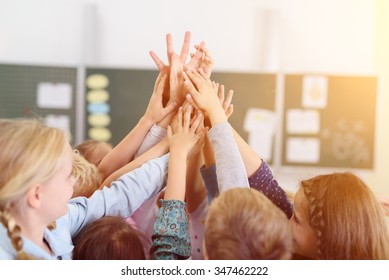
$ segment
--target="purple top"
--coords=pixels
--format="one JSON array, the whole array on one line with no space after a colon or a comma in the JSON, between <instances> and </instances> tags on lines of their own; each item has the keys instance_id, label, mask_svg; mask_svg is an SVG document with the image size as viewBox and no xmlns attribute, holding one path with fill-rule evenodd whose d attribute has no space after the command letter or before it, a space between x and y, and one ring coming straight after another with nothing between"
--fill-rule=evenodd
<instances>
[{"instance_id":1,"label":"purple top","mask_svg":"<svg viewBox=\"0 0 389 280\"><path fill-rule=\"evenodd\" d=\"M286 214L289 220L291 218L293 211L293 206L286 193L279 185L277 181L274 178L272 173L269 168L267 164L263 161L259 169L250 177L249 176L249 181L250 187L255 189L261 192Z\"/></svg>"}]
</instances>

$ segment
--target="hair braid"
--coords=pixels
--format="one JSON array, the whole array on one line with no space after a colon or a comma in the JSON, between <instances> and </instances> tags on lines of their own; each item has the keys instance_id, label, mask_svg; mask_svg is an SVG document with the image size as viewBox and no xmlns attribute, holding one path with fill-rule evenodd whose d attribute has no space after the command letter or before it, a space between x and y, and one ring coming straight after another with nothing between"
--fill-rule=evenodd
<instances>
[{"instance_id":1,"label":"hair braid","mask_svg":"<svg viewBox=\"0 0 389 280\"><path fill-rule=\"evenodd\" d=\"M21 231L20 226L18 226L12 216L8 211L4 210L0 210L0 221L7 230L7 234L11 241L12 246L13 246L17 253L17 255L16 259L23 260L34 259L33 257L27 254L23 251L23 242L22 238L20 234Z\"/></svg>"},{"instance_id":2,"label":"hair braid","mask_svg":"<svg viewBox=\"0 0 389 280\"><path fill-rule=\"evenodd\" d=\"M323 248L324 244L323 240L324 236L325 224L323 212L323 202L325 194L325 190L321 190L317 188L314 191L313 188L314 182L310 182L304 181L302 184L304 192L308 202L308 207L310 222L311 227L315 230L317 239L317 254L319 259L322 259L323 255ZM315 192L315 194L312 193Z\"/></svg>"}]
</instances>

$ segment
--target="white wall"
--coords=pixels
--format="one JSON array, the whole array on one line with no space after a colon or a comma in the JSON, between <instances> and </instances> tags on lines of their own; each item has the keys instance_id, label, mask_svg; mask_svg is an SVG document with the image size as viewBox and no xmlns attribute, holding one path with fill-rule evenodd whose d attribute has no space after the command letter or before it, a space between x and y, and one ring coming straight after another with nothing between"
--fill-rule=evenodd
<instances>
[{"instance_id":1,"label":"white wall","mask_svg":"<svg viewBox=\"0 0 389 280\"><path fill-rule=\"evenodd\" d=\"M389 43L382 38L388 31L389 9L386 0L239 0L200 0L194 1L172 0L146 0L138 1L116 0L0 0L0 63L7 62L76 65L85 63L106 66L146 68L155 68L148 54L148 50L155 50L165 61L165 34L169 32L173 34L175 49L179 49L185 31L192 31L192 43L206 42L216 61L215 70L238 71L262 71L315 72L337 74L376 74L383 75L381 102L378 109L377 158L376 170L372 172L358 172L376 191L388 194L389 172L385 172L389 164L387 143L389 138L385 123L389 118L384 109L389 106L388 87L388 66L382 62L386 52L382 46ZM315 174L320 170L309 170L289 173L285 170L275 169L276 175L281 184L290 188L297 186L298 180Z\"/></svg>"}]
</instances>

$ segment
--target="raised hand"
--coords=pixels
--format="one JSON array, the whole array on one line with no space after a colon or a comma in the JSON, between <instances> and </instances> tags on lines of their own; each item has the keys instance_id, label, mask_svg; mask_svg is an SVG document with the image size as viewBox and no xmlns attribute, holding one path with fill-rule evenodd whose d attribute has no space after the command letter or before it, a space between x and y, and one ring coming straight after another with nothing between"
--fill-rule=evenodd
<instances>
[{"instance_id":1,"label":"raised hand","mask_svg":"<svg viewBox=\"0 0 389 280\"><path fill-rule=\"evenodd\" d=\"M195 69L199 69L199 68L203 69L204 73L205 73L206 77L210 78L211 76L212 69L214 65L214 60L210 54L209 50L205 47L205 43L203 42L199 45L195 45L196 53L192 53L191 56L191 61L188 66L188 68Z\"/></svg>"},{"instance_id":2,"label":"raised hand","mask_svg":"<svg viewBox=\"0 0 389 280\"><path fill-rule=\"evenodd\" d=\"M225 89L224 85L220 85L220 87L218 83L213 82L214 88L216 88L218 95L219 100L222 105L222 107L225 112L227 119L232 115L233 111L233 104L230 102L232 102L233 94L234 93L233 90L229 90L229 91L226 98L225 95Z\"/></svg>"},{"instance_id":3,"label":"raised hand","mask_svg":"<svg viewBox=\"0 0 389 280\"><path fill-rule=\"evenodd\" d=\"M198 142L204 135L204 129L200 126L203 121L203 116L200 114L196 116L193 121L191 117L192 113L192 106L186 106L184 110L182 107L179 108L177 116L177 125L173 128L169 125L167 131L170 150L170 154L168 172L172 176L168 176L167 186L164 198L166 200L179 200L184 201L185 197L187 160L189 155Z\"/></svg>"},{"instance_id":4,"label":"raised hand","mask_svg":"<svg viewBox=\"0 0 389 280\"><path fill-rule=\"evenodd\" d=\"M164 73L160 73L157 78L154 86L154 90L148 104L146 111L144 115L147 120L154 124L159 122L171 112L173 111L176 106L177 102L171 102L164 108L163 101L163 95L164 89L166 85L168 76Z\"/></svg>"},{"instance_id":5,"label":"raised hand","mask_svg":"<svg viewBox=\"0 0 389 280\"><path fill-rule=\"evenodd\" d=\"M168 65L165 64L157 55L154 51L149 51L150 55L158 68L161 72L168 74L170 73L171 57L174 52L172 35L167 33L166 38L167 53L168 61ZM183 66L186 62L189 51L189 49L191 34L190 32L186 32L185 35L184 40L179 58L179 59Z\"/></svg>"},{"instance_id":6,"label":"raised hand","mask_svg":"<svg viewBox=\"0 0 389 280\"><path fill-rule=\"evenodd\" d=\"M205 73L202 69L196 70L187 70L184 75L185 80L184 84L186 88L189 92L191 96L187 95L187 99L190 103L191 101L208 115L210 119L212 125L221 122L227 121L227 118L222 106L217 95L216 89L211 80L207 78ZM191 100L193 99L195 103Z\"/></svg>"},{"instance_id":7,"label":"raised hand","mask_svg":"<svg viewBox=\"0 0 389 280\"><path fill-rule=\"evenodd\" d=\"M204 131L203 122L203 116L200 112L192 117L192 106L188 105L184 108L180 107L177 114L176 122L172 126L168 126L168 133L169 145L171 152L179 150L182 154L188 155L193 148L203 135Z\"/></svg>"}]
</instances>

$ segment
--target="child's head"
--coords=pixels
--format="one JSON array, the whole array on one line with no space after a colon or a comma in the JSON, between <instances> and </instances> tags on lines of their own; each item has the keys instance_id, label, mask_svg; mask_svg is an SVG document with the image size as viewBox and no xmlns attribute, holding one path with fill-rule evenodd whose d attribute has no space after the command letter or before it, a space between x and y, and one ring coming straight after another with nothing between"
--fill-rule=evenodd
<instances>
[{"instance_id":1,"label":"child's head","mask_svg":"<svg viewBox=\"0 0 389 280\"><path fill-rule=\"evenodd\" d=\"M19 254L17 258L23 258L21 250L23 245L20 233L27 234L24 230L23 224L27 222L37 222L37 227L44 227L68 212L67 203L73 192L74 179L72 175L72 152L67 137L61 130L48 127L35 120L8 120L0 119L0 126L0 212L1 222L7 230L13 246Z\"/></svg>"},{"instance_id":2,"label":"child's head","mask_svg":"<svg viewBox=\"0 0 389 280\"><path fill-rule=\"evenodd\" d=\"M374 195L360 178L350 173L333 173L335 174L321 175L301 182L301 186L296 194L294 204L294 215L291 219L295 249L295 253L304 257L315 259L389 259L389 239L382 210Z\"/></svg>"},{"instance_id":3,"label":"child's head","mask_svg":"<svg viewBox=\"0 0 389 280\"><path fill-rule=\"evenodd\" d=\"M96 140L85 140L85 141L78 145L74 148L76 150L88 161L96 166L98 166L102 160L113 148L111 144L104 142Z\"/></svg>"},{"instance_id":4,"label":"child's head","mask_svg":"<svg viewBox=\"0 0 389 280\"><path fill-rule=\"evenodd\" d=\"M88 225L78 234L74 240L75 247L73 253L73 259L84 260L144 260L145 258L144 245L146 241L146 237L140 232L129 225L126 220L120 217L105 216Z\"/></svg>"},{"instance_id":5,"label":"child's head","mask_svg":"<svg viewBox=\"0 0 389 280\"><path fill-rule=\"evenodd\" d=\"M205 252L209 259L287 259L291 258L292 244L292 235L288 220L284 213L278 208L267 198L261 193L252 189L235 188L221 193L211 204L209 208L205 224L204 240Z\"/></svg>"},{"instance_id":6,"label":"child's head","mask_svg":"<svg viewBox=\"0 0 389 280\"><path fill-rule=\"evenodd\" d=\"M82 196L89 197L100 187L101 181L101 177L98 171L96 166L88 161L76 150L75 150L73 154L73 174L75 178L76 182L74 187L74 191L73 196L74 197Z\"/></svg>"}]
</instances>

